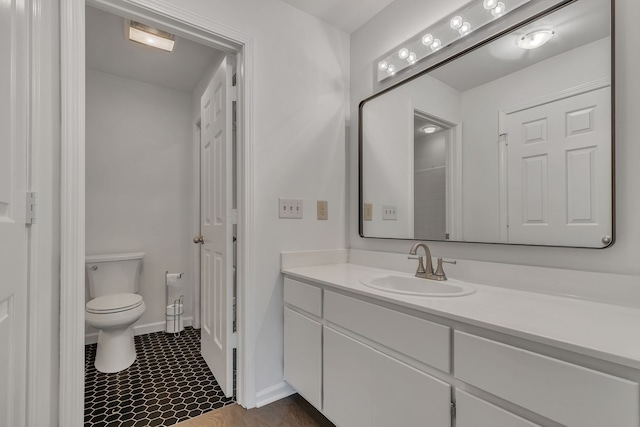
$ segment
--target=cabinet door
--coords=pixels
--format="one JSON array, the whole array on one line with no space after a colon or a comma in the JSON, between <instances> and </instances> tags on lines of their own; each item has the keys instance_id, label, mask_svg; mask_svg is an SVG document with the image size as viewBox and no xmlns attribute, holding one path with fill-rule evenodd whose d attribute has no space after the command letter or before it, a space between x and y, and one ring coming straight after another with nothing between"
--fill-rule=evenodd
<instances>
[{"instance_id":1,"label":"cabinet door","mask_svg":"<svg viewBox=\"0 0 640 427\"><path fill-rule=\"evenodd\" d=\"M460 390L456 390L456 427L540 427L540 426L524 419L498 407Z\"/></svg>"},{"instance_id":2,"label":"cabinet door","mask_svg":"<svg viewBox=\"0 0 640 427\"><path fill-rule=\"evenodd\" d=\"M328 327L324 327L324 374L324 411L327 417L341 427L380 427L397 426L410 427L414 426L447 427L451 425L450 412L450 398L451 394L449 385L369 347Z\"/></svg>"},{"instance_id":3,"label":"cabinet door","mask_svg":"<svg viewBox=\"0 0 640 427\"><path fill-rule=\"evenodd\" d=\"M321 387L322 327L320 323L285 307L284 316L284 372L285 380L289 384L309 402L319 410L321 410Z\"/></svg>"}]
</instances>

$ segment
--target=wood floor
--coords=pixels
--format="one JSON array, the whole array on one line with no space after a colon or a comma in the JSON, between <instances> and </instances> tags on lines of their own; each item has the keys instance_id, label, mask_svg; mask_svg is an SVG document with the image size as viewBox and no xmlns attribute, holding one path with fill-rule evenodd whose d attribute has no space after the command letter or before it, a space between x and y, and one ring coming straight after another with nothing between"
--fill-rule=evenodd
<instances>
[{"instance_id":1,"label":"wood floor","mask_svg":"<svg viewBox=\"0 0 640 427\"><path fill-rule=\"evenodd\" d=\"M224 407L177 424L173 427L293 427L336 427L325 418L307 402L298 395L294 395L260 408L247 410L235 404Z\"/></svg>"}]
</instances>

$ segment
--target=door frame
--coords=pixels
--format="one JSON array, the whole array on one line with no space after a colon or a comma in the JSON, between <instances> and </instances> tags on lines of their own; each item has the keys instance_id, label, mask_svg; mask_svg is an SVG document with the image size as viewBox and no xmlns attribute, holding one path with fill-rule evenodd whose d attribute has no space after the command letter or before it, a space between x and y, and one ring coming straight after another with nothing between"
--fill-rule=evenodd
<instances>
[{"instance_id":1,"label":"door frame","mask_svg":"<svg viewBox=\"0 0 640 427\"><path fill-rule=\"evenodd\" d=\"M84 336L85 274L84 270L85 240L85 0L60 0L61 136L60 176L61 180L60 279L60 381L59 424L68 427L81 427L83 423L84 401ZM238 97L237 107L238 133L238 264L237 268L238 296L237 403L250 409L255 406L255 329L250 314L254 312L254 237L253 178L254 40L252 36L193 13L166 0L86 0L86 4L126 16L138 17L152 23L156 22L194 40L237 55Z\"/></svg>"}]
</instances>

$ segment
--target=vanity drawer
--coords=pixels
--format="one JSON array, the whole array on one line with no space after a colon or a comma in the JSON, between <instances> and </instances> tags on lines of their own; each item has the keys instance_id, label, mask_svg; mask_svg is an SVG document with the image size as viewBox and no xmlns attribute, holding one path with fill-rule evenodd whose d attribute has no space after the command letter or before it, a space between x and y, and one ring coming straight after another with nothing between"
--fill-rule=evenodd
<instances>
[{"instance_id":1,"label":"vanity drawer","mask_svg":"<svg viewBox=\"0 0 640 427\"><path fill-rule=\"evenodd\" d=\"M460 390L456 390L456 427L540 427L540 425L533 423L505 410Z\"/></svg>"},{"instance_id":2,"label":"vanity drawer","mask_svg":"<svg viewBox=\"0 0 640 427\"><path fill-rule=\"evenodd\" d=\"M456 378L566 426L593 427L611 426L622 427L632 426L637 427L640 422L638 403L639 395L637 383L497 342L465 333L456 331L454 335L455 361L454 365Z\"/></svg>"},{"instance_id":3,"label":"vanity drawer","mask_svg":"<svg viewBox=\"0 0 640 427\"><path fill-rule=\"evenodd\" d=\"M431 366L446 372L450 372L450 328L415 317L329 291L325 291L324 302L324 316L326 320Z\"/></svg>"},{"instance_id":4,"label":"vanity drawer","mask_svg":"<svg viewBox=\"0 0 640 427\"><path fill-rule=\"evenodd\" d=\"M315 286L309 285L287 277L284 277L284 302L290 305L301 309L309 313L318 317L322 317L322 290Z\"/></svg>"}]
</instances>

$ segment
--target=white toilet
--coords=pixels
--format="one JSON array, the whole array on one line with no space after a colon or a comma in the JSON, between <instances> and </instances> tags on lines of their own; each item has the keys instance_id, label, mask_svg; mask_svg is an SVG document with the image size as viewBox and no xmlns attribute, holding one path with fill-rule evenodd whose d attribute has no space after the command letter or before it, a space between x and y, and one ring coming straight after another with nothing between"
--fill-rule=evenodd
<instances>
[{"instance_id":1,"label":"white toilet","mask_svg":"<svg viewBox=\"0 0 640 427\"><path fill-rule=\"evenodd\" d=\"M85 265L87 270L90 300L86 303L85 316L85 322L99 330L95 367L99 372L112 373L121 371L132 365L136 358L136 353L133 335L133 325L143 314L146 308L142 297L137 294L139 288L141 264L145 254L141 252L131 253L96 255L88 255L85 259Z\"/></svg>"}]
</instances>

